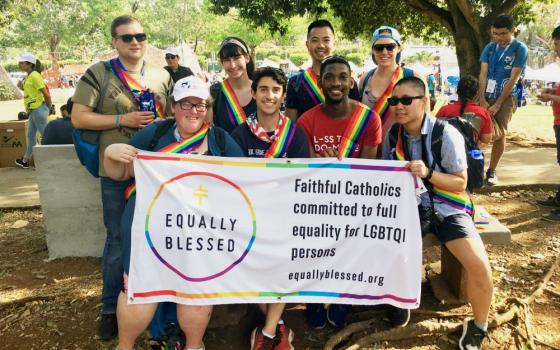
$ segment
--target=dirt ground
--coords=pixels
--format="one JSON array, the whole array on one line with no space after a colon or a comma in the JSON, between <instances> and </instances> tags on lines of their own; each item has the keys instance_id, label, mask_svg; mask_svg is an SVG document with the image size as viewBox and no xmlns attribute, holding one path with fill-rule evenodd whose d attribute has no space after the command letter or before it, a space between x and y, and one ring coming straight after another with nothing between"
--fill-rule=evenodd
<instances>
[{"instance_id":1,"label":"dirt ground","mask_svg":"<svg viewBox=\"0 0 560 350\"><path fill-rule=\"evenodd\" d=\"M101 286L100 258L68 258L49 261L42 218L41 209L0 211L0 281L0 349L114 349L117 341L101 342L96 336ZM482 205L512 230L512 244L507 246L487 246L493 270L495 292L492 313L503 306L506 299L512 297L524 297L531 294L560 253L560 224L544 221L540 216L548 210L535 206L535 199L551 195L552 187L541 188L534 186L475 195L475 203ZM536 340L547 343L550 347L537 343L536 349L560 348L560 297L552 292L545 291L530 305L532 330ZM303 306L289 305L285 319L287 324L294 329L296 336L294 343L295 349L321 349L323 344L337 331L328 327L319 331L308 329L303 320ZM215 321L205 338L207 349L248 349L247 331L252 325L220 327L220 322ZM515 319L509 323L491 330L484 344L485 349L527 349L524 324ZM459 333L379 343L372 345L371 349L456 349ZM463 315L469 310L465 305L455 306L439 303L433 296L429 282L425 281L422 287L422 309ZM375 319L373 328L360 335L388 329L388 322L381 313L366 307L354 307L349 319L356 321L372 315ZM560 267L554 273L547 288L560 294ZM433 248L425 253L425 261L437 259L437 252ZM147 349L147 334L137 343L137 349ZM426 317L418 313L413 313L411 322L418 322ZM450 317L447 321L458 321L461 319Z\"/></svg>"}]
</instances>

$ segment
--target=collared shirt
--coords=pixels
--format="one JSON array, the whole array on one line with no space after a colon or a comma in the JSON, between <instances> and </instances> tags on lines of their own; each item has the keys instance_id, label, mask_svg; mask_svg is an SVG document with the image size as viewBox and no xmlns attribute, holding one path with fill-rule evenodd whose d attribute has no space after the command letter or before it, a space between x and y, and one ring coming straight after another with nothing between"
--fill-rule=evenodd
<instances>
[{"instance_id":1,"label":"collared shirt","mask_svg":"<svg viewBox=\"0 0 560 350\"><path fill-rule=\"evenodd\" d=\"M447 125L444 128L442 137L441 164L445 171L435 163L434 171L448 173L455 173L463 171L467 169L467 162L463 136L453 126ZM434 162L431 149L432 139L432 132L436 119L427 115L421 129L421 136L411 136L404 132L406 145L413 160L422 160L422 146L421 141L422 137L425 139L427 152L426 159L430 165ZM444 217L465 212L434 199L434 209ZM393 160L394 149L390 148L390 135L388 134L384 141L382 159ZM421 195L422 206L430 206L430 198L427 192Z\"/></svg>"},{"instance_id":2,"label":"collared shirt","mask_svg":"<svg viewBox=\"0 0 560 350\"><path fill-rule=\"evenodd\" d=\"M500 47L496 42L491 42L485 46L480 57L480 63L488 63L488 80L496 80L496 88L494 89L494 93L486 93L486 97L494 99L499 97L503 88L510 78L511 74L513 68L521 68L523 71L527 64L528 54L528 49L525 44L513 38L513 41L505 48ZM517 95L517 90L515 86L512 90L511 95Z\"/></svg>"}]
</instances>

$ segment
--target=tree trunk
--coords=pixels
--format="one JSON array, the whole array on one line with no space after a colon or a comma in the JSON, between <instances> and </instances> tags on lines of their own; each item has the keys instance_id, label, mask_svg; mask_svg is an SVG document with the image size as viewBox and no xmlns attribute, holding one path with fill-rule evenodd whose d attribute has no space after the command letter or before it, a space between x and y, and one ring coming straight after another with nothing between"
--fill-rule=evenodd
<instances>
[{"instance_id":1,"label":"tree trunk","mask_svg":"<svg viewBox=\"0 0 560 350\"><path fill-rule=\"evenodd\" d=\"M12 90L14 94L14 99L22 99L23 95L21 91L14 85L8 74L2 65L0 65L0 81L5 83Z\"/></svg>"}]
</instances>

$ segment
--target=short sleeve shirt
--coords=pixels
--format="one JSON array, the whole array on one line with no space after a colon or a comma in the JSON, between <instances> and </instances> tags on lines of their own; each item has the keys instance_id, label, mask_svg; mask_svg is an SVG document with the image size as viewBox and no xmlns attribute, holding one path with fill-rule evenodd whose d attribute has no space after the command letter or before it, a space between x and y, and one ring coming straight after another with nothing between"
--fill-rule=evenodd
<instances>
[{"instance_id":1,"label":"short sleeve shirt","mask_svg":"<svg viewBox=\"0 0 560 350\"><path fill-rule=\"evenodd\" d=\"M89 107L95 109L97 106L100 95L100 90L103 89L105 76L109 79L106 91L98 113L109 115L124 114L138 110L138 105L133 98L130 92L124 87L122 83L115 75L110 68L107 72L104 62L98 62L89 68L80 80L77 85L72 101ZM161 103L164 110L167 110L168 100L172 85L172 81L170 76L167 71L160 67L154 67L146 66L144 76L144 84L148 88L155 94ZM111 144L116 143L126 143L133 135L138 130L126 127L120 127L101 131L100 136L100 176L106 176L103 166L103 156L105 148ZM129 73L139 81L141 81L141 71L131 72L130 70Z\"/></svg>"},{"instance_id":2,"label":"short sleeve shirt","mask_svg":"<svg viewBox=\"0 0 560 350\"><path fill-rule=\"evenodd\" d=\"M249 127L246 122L234 129L232 136L240 146L244 154L249 157L263 158L265 154L271 145L272 144L258 138L251 132ZM296 125L296 129L292 141L288 146L287 151L279 157L281 158L309 158L309 147L306 135L304 133L300 127Z\"/></svg>"},{"instance_id":3,"label":"short sleeve shirt","mask_svg":"<svg viewBox=\"0 0 560 350\"><path fill-rule=\"evenodd\" d=\"M491 42L485 46L480 57L480 62L488 64L488 80L496 80L496 87L493 93L486 92L486 97L492 99L498 98L500 95L503 88L511 76L512 68L521 68L522 70L527 66L528 53L528 49L526 45L518 40L514 39L508 47L504 48L500 47L496 42ZM514 86L511 95L517 94L517 90Z\"/></svg>"},{"instance_id":4,"label":"short sleeve shirt","mask_svg":"<svg viewBox=\"0 0 560 350\"><path fill-rule=\"evenodd\" d=\"M491 118L487 110L479 106L473 102L467 102L462 117L468 120L475 127L478 132L478 135L483 134L491 134L493 130ZM448 118L460 116L461 104L460 100L447 105L440 108L436 115L436 118ZM478 142L478 138L474 141Z\"/></svg>"},{"instance_id":5,"label":"short sleeve shirt","mask_svg":"<svg viewBox=\"0 0 560 350\"><path fill-rule=\"evenodd\" d=\"M435 170L439 172L451 173L455 173L463 171L467 169L467 163L466 154L463 137L456 128L450 125L445 125L442 136L441 163L443 169L436 163ZM421 130L421 134L424 138L428 155L425 157L430 165L434 162L430 146L432 141L431 135L436 119L432 117L426 117ZM422 153L422 136L413 137L404 132L405 140L412 160L423 160ZM445 217L456 214L464 213L464 211L454 208L434 198L434 207L436 211ZM391 149L389 133L385 138L382 150L382 159L390 160L394 160L394 147ZM426 206L430 206L430 195L426 192L421 195L422 204Z\"/></svg>"},{"instance_id":6,"label":"short sleeve shirt","mask_svg":"<svg viewBox=\"0 0 560 350\"><path fill-rule=\"evenodd\" d=\"M37 71L33 71L23 80L24 103L26 111L29 112L33 110L38 108L44 101L44 96L40 90L45 88L46 86L41 75Z\"/></svg>"},{"instance_id":7,"label":"short sleeve shirt","mask_svg":"<svg viewBox=\"0 0 560 350\"><path fill-rule=\"evenodd\" d=\"M174 83L183 78L194 75L194 74L190 68L182 66L178 66L178 67L177 71L173 71L169 66L165 66L167 67L163 67L168 71Z\"/></svg>"},{"instance_id":8,"label":"short sleeve shirt","mask_svg":"<svg viewBox=\"0 0 560 350\"><path fill-rule=\"evenodd\" d=\"M214 100L213 111L213 123L218 126L222 128L231 134L231 132L238 126L233 124L227 111L227 106L226 108L227 101L225 96L221 88L221 82L217 82L210 87L210 94ZM256 101L252 98L249 103L242 107L244 111L246 116L256 113Z\"/></svg>"},{"instance_id":9,"label":"short sleeve shirt","mask_svg":"<svg viewBox=\"0 0 560 350\"><path fill-rule=\"evenodd\" d=\"M295 109L297 110L298 117L300 117L307 111L313 107L315 107L317 104L307 91L303 85L303 70L289 79L287 86L286 103L286 108ZM349 93L349 97L359 102L360 98L358 89L358 85L354 80L354 85Z\"/></svg>"},{"instance_id":10,"label":"short sleeve shirt","mask_svg":"<svg viewBox=\"0 0 560 350\"><path fill-rule=\"evenodd\" d=\"M331 118L324 113L322 105L317 105L306 112L298 119L297 123L302 129L306 135L309 142L315 152L319 152L328 148L338 149L340 143L345 131L352 119L350 115L340 119L335 119ZM366 127L365 131L358 143L357 147L351 153L350 158L359 158L364 145L375 147L381 143L381 122L379 116L375 114ZM370 108L357 101L356 108L360 105L368 109Z\"/></svg>"},{"instance_id":11,"label":"short sleeve shirt","mask_svg":"<svg viewBox=\"0 0 560 350\"><path fill-rule=\"evenodd\" d=\"M553 100L552 104L554 119L554 125L560 125L560 102L554 101ZM557 83L556 86L555 95L560 96L560 83Z\"/></svg>"}]
</instances>

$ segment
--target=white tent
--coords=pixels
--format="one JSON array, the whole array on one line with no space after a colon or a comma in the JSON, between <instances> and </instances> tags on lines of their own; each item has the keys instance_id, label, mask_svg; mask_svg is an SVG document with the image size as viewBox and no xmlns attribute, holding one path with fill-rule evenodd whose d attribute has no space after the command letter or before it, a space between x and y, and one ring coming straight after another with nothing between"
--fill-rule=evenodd
<instances>
[{"instance_id":1,"label":"white tent","mask_svg":"<svg viewBox=\"0 0 560 350\"><path fill-rule=\"evenodd\" d=\"M196 55L190 46L184 43L175 48L179 51L180 60L179 64L187 67L191 69L195 74L200 72L201 68Z\"/></svg>"},{"instance_id":2,"label":"white tent","mask_svg":"<svg viewBox=\"0 0 560 350\"><path fill-rule=\"evenodd\" d=\"M525 71L525 78L528 80L536 80L548 82L560 82L560 65L557 63L551 63L540 69L536 70L527 67Z\"/></svg>"},{"instance_id":3,"label":"white tent","mask_svg":"<svg viewBox=\"0 0 560 350\"><path fill-rule=\"evenodd\" d=\"M259 68L262 67L268 67L279 68L279 64L271 60L264 58L266 59L263 59L259 66Z\"/></svg>"}]
</instances>

